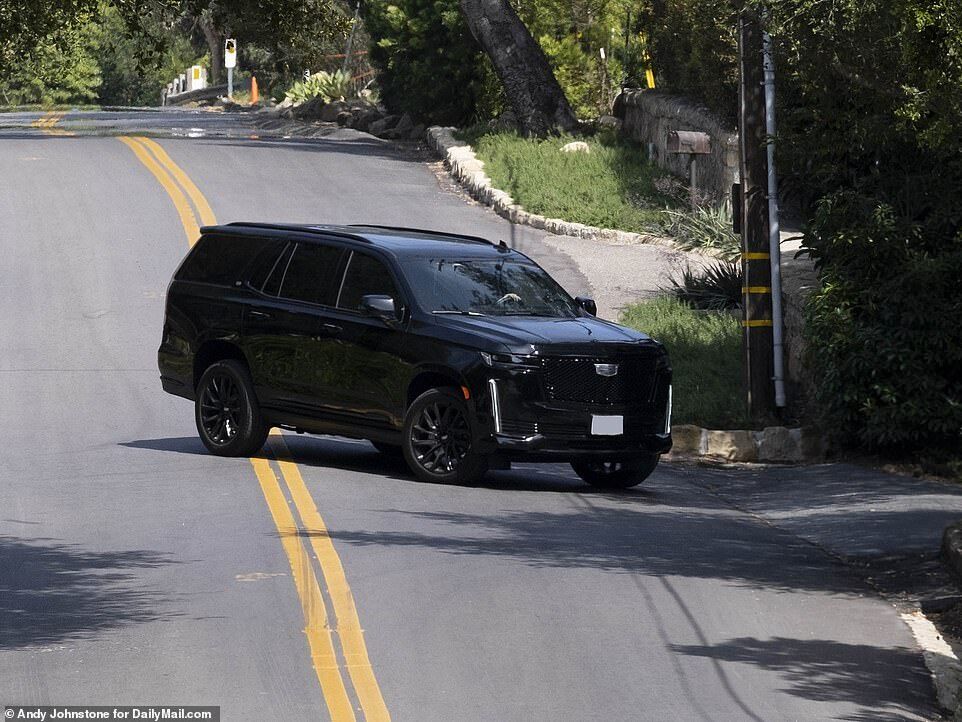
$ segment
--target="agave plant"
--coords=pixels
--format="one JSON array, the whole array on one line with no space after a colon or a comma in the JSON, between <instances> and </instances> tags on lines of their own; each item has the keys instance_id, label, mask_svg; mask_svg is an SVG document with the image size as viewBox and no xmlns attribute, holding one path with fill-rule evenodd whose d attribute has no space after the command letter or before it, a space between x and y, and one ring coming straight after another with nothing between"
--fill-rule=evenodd
<instances>
[{"instance_id":1,"label":"agave plant","mask_svg":"<svg viewBox=\"0 0 962 722\"><path fill-rule=\"evenodd\" d=\"M665 211L669 218L669 231L683 250L704 249L713 249L727 260L734 260L740 254L740 238L733 232L731 215L724 207L719 209L708 206L701 206L692 211L678 211L669 209Z\"/></svg>"},{"instance_id":2,"label":"agave plant","mask_svg":"<svg viewBox=\"0 0 962 722\"><path fill-rule=\"evenodd\" d=\"M305 80L295 82L287 92L286 97L296 104L318 97L328 102L335 100L342 100L350 93L351 83L351 75L338 69L332 73L321 71L310 76Z\"/></svg>"},{"instance_id":3,"label":"agave plant","mask_svg":"<svg viewBox=\"0 0 962 722\"><path fill-rule=\"evenodd\" d=\"M698 309L713 310L733 309L741 307L743 279L740 264L732 262L721 262L699 271L693 271L689 266L683 271L681 279L670 277L672 288L666 290L672 295Z\"/></svg>"}]
</instances>

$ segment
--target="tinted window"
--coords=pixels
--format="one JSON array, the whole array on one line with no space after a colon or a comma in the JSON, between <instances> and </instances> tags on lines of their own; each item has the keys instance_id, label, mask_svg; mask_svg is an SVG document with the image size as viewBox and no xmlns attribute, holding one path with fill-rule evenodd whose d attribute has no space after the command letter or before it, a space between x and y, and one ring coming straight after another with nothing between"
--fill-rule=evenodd
<instances>
[{"instance_id":1,"label":"tinted window","mask_svg":"<svg viewBox=\"0 0 962 722\"><path fill-rule=\"evenodd\" d=\"M242 279L243 272L255 257L264 250L267 243L265 239L254 237L211 235L201 238L181 267L177 275L178 280L203 282L221 284L232 284Z\"/></svg>"},{"instance_id":2,"label":"tinted window","mask_svg":"<svg viewBox=\"0 0 962 722\"><path fill-rule=\"evenodd\" d=\"M274 239L266 241L264 250L253 262L247 274L249 283L255 288L261 289L268 278L280 263L282 253L287 247L287 241Z\"/></svg>"},{"instance_id":3,"label":"tinted window","mask_svg":"<svg viewBox=\"0 0 962 722\"><path fill-rule=\"evenodd\" d=\"M273 267L267 280L262 289L265 294L273 296L277 296L280 290L281 283L286 272L294 248L294 244L290 244L285 249Z\"/></svg>"},{"instance_id":4,"label":"tinted window","mask_svg":"<svg viewBox=\"0 0 962 722\"><path fill-rule=\"evenodd\" d=\"M387 295L393 297L400 308L401 302L392 278L386 266L381 262L372 257L355 252L350 259L337 307L350 310L358 310L363 295Z\"/></svg>"},{"instance_id":5,"label":"tinted window","mask_svg":"<svg viewBox=\"0 0 962 722\"><path fill-rule=\"evenodd\" d=\"M310 243L297 244L283 281L280 295L286 298L325 305L334 306L337 292L337 284L340 280L339 267L344 251L339 248Z\"/></svg>"},{"instance_id":6,"label":"tinted window","mask_svg":"<svg viewBox=\"0 0 962 722\"><path fill-rule=\"evenodd\" d=\"M440 259L411 258L402 260L406 277L418 301L426 310L436 312L467 312L498 316L521 315L570 318L578 315L577 307L569 295L540 267L528 261L517 259Z\"/></svg>"}]
</instances>

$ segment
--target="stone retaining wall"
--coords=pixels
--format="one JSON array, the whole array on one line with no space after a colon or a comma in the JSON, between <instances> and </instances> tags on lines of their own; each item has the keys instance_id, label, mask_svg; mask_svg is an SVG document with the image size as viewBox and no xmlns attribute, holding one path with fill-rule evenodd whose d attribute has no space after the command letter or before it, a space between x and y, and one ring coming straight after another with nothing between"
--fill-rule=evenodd
<instances>
[{"instance_id":1,"label":"stone retaining wall","mask_svg":"<svg viewBox=\"0 0 962 722\"><path fill-rule=\"evenodd\" d=\"M711 138L711 155L698 156L697 169L697 187L718 203L730 202L731 184L738 182L739 172L738 133L726 127L705 108L686 99L650 90L626 89L615 101L615 114L623 121L622 132L647 146L652 145L656 164L687 180L689 173L689 155L667 153L668 132L674 130L689 130L707 133Z\"/></svg>"}]
</instances>

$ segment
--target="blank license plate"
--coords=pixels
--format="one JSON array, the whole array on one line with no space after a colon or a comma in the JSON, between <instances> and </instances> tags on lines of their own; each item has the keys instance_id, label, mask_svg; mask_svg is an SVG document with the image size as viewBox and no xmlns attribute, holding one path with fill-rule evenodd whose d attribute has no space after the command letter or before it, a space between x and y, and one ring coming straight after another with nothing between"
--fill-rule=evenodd
<instances>
[{"instance_id":1,"label":"blank license plate","mask_svg":"<svg viewBox=\"0 0 962 722\"><path fill-rule=\"evenodd\" d=\"M624 434L624 421L623 416L603 416L593 415L591 425L591 435L598 435L615 436Z\"/></svg>"}]
</instances>

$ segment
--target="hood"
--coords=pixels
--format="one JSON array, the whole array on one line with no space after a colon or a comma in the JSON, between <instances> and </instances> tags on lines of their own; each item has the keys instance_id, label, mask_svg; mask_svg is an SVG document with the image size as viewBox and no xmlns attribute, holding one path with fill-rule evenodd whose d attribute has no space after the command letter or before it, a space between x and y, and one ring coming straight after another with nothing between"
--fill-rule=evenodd
<instances>
[{"instance_id":1,"label":"hood","mask_svg":"<svg viewBox=\"0 0 962 722\"><path fill-rule=\"evenodd\" d=\"M510 353L530 353L536 350L549 351L555 346L576 347L582 351L601 345L614 345L627 348L654 345L649 336L638 331L590 316L558 319L517 316L435 316L439 324L476 336L481 336L496 344L502 344Z\"/></svg>"}]
</instances>

